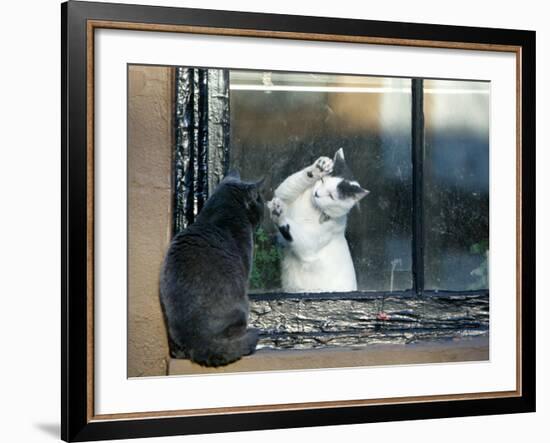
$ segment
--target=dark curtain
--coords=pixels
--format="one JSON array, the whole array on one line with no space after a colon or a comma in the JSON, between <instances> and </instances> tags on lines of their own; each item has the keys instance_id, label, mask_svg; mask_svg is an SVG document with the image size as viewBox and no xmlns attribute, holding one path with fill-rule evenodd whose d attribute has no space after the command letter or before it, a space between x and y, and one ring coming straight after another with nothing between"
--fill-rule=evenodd
<instances>
[{"instance_id":1,"label":"dark curtain","mask_svg":"<svg viewBox=\"0 0 550 443\"><path fill-rule=\"evenodd\" d=\"M193 223L211 192L227 172L229 161L229 70L203 69L178 67L176 71L175 142L174 175L174 234Z\"/></svg>"}]
</instances>

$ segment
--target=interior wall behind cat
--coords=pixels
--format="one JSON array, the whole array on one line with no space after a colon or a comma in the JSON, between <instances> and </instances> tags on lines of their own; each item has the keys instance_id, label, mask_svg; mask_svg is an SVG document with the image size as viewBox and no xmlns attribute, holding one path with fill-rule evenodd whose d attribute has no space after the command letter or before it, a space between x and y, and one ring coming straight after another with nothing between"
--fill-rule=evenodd
<instances>
[{"instance_id":1,"label":"interior wall behind cat","mask_svg":"<svg viewBox=\"0 0 550 443\"><path fill-rule=\"evenodd\" d=\"M171 236L171 166L173 137L172 120L174 81L173 67L129 66L128 73L128 254L128 377L166 375L168 348L158 293L159 283L159 272L166 248Z\"/></svg>"}]
</instances>

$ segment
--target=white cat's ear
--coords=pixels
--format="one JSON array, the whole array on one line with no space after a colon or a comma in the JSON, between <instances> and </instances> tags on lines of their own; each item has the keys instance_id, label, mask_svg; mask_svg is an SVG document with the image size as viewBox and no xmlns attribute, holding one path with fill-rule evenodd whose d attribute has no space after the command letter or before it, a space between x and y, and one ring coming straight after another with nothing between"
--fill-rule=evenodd
<instances>
[{"instance_id":1,"label":"white cat's ear","mask_svg":"<svg viewBox=\"0 0 550 443\"><path fill-rule=\"evenodd\" d=\"M334 157L333 161L335 162L338 160L345 160L343 148L341 148L337 150L334 156Z\"/></svg>"},{"instance_id":2,"label":"white cat's ear","mask_svg":"<svg viewBox=\"0 0 550 443\"><path fill-rule=\"evenodd\" d=\"M365 189L361 188L360 187L360 191L355 194L355 197L356 201L359 201L370 193L371 192Z\"/></svg>"},{"instance_id":3,"label":"white cat's ear","mask_svg":"<svg viewBox=\"0 0 550 443\"><path fill-rule=\"evenodd\" d=\"M333 176L349 178L350 179L353 177L347 166L345 161L343 148L339 148L336 152L333 159L333 165L334 163L333 172Z\"/></svg>"}]
</instances>

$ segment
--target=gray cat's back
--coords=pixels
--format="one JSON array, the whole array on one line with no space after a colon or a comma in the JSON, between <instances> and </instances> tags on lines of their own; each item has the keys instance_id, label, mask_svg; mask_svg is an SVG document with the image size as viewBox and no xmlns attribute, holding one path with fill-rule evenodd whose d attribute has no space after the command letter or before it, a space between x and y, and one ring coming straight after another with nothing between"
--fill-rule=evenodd
<instances>
[{"instance_id":1,"label":"gray cat's back","mask_svg":"<svg viewBox=\"0 0 550 443\"><path fill-rule=\"evenodd\" d=\"M166 256L161 275L161 297L166 307L177 303L182 309L182 314L201 309L207 311L216 311L219 303L227 304L228 301L237 302L241 299L246 302L246 270L240 256L229 249L228 244L233 244L233 239L228 237L224 232L211 226L198 224L190 227L175 237Z\"/></svg>"}]
</instances>

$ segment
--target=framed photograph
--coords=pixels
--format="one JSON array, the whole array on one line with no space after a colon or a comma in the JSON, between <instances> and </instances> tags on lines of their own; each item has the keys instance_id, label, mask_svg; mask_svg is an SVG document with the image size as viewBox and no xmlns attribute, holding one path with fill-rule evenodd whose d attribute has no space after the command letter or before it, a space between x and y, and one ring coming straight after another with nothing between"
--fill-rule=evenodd
<instances>
[{"instance_id":1,"label":"framed photograph","mask_svg":"<svg viewBox=\"0 0 550 443\"><path fill-rule=\"evenodd\" d=\"M527 31L68 1L62 5L62 439L80 441L526 412L535 411L535 32Z\"/></svg>"}]
</instances>

